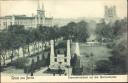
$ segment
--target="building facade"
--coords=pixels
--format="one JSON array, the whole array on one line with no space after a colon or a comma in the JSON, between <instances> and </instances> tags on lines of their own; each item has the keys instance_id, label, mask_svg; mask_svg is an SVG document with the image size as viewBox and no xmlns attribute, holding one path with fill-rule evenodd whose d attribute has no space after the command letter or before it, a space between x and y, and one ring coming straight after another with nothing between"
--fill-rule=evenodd
<instances>
[{"instance_id":1,"label":"building facade","mask_svg":"<svg viewBox=\"0 0 128 83\"><path fill-rule=\"evenodd\" d=\"M38 1L38 4L37 11L36 15L29 17L25 15L14 15L8 16L0 17L0 30L2 30L6 28L8 28L8 26L13 25L24 25L25 29L26 28L32 27L30 28L35 28L40 25L45 26L52 26L52 22L53 18L51 17L46 17L45 14L44 6L42 3L42 9L40 6Z\"/></svg>"}]
</instances>

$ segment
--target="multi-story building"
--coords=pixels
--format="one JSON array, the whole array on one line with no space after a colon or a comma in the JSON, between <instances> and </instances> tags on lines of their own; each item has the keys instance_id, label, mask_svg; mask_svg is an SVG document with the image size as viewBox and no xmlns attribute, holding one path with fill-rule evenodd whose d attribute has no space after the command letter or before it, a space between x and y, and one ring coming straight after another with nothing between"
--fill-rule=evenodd
<instances>
[{"instance_id":1,"label":"multi-story building","mask_svg":"<svg viewBox=\"0 0 128 83\"><path fill-rule=\"evenodd\" d=\"M0 17L0 30L2 30L6 28L8 28L9 25L24 25L25 28L29 28L30 27L35 28L39 25L46 26L52 26L52 22L53 18L51 17L46 17L45 14L44 6L42 3L42 7L41 9L38 1L37 14L34 16L29 17L25 15L14 15L8 16Z\"/></svg>"}]
</instances>

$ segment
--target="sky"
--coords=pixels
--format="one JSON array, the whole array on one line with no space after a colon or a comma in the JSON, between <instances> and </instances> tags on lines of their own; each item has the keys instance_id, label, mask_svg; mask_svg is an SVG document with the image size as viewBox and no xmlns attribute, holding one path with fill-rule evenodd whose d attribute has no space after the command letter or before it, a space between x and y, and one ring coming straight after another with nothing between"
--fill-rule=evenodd
<instances>
[{"instance_id":1,"label":"sky","mask_svg":"<svg viewBox=\"0 0 128 83\"><path fill-rule=\"evenodd\" d=\"M40 7L43 2L46 13L47 16L53 16L55 18L69 18L86 17L103 17L104 15L104 6L106 5L110 6L115 5L116 7L117 15L122 18L127 16L127 0L40 0ZM18 15L16 14L20 15L24 14L28 16L31 16L33 12L34 16L36 13L37 8L38 0L0 0L0 16L11 15Z\"/></svg>"}]
</instances>

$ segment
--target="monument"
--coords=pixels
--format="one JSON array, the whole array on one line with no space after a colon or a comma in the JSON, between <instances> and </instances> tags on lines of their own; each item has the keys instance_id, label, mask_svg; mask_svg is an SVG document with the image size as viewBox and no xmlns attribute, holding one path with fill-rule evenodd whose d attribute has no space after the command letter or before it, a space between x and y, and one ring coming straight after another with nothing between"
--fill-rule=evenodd
<instances>
[{"instance_id":1,"label":"monument","mask_svg":"<svg viewBox=\"0 0 128 83\"><path fill-rule=\"evenodd\" d=\"M77 56L81 56L80 55L79 43L76 43L75 53Z\"/></svg>"},{"instance_id":2,"label":"monument","mask_svg":"<svg viewBox=\"0 0 128 83\"><path fill-rule=\"evenodd\" d=\"M62 53L59 53L55 55L54 51L55 53L54 49L55 51L54 46L54 42L55 41L51 40L51 46L50 59L50 63L49 68L52 69L57 69L62 68L60 69L65 70L66 67L70 66L71 53L70 50L70 40L67 40L67 53L66 54Z\"/></svg>"}]
</instances>

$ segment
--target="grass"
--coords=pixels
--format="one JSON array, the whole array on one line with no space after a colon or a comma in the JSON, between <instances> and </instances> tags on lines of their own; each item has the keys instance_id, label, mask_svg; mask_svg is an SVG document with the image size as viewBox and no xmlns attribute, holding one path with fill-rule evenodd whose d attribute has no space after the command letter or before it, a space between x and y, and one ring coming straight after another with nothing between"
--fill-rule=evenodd
<instances>
[{"instance_id":1,"label":"grass","mask_svg":"<svg viewBox=\"0 0 128 83\"><path fill-rule=\"evenodd\" d=\"M81 62L80 60L82 67L83 65L84 71L83 69L83 74L89 74L93 71L91 71L92 67L92 63L95 68L95 63L100 60L107 60L108 58L108 57L112 56L110 53L111 49L106 48L108 47L102 46L97 46L93 47L85 46L80 44L80 54ZM71 52L73 55L75 48L75 44L72 44L71 48ZM90 56L90 54L93 54L93 57Z\"/></svg>"}]
</instances>

